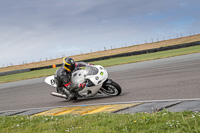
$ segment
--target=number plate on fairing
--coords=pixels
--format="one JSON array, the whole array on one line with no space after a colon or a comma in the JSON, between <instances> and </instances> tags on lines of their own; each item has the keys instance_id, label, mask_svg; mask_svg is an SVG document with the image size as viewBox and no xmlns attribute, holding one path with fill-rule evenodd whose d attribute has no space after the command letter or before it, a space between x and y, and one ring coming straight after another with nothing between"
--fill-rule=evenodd
<instances>
[{"instance_id":1,"label":"number plate on fairing","mask_svg":"<svg viewBox=\"0 0 200 133\"><path fill-rule=\"evenodd\" d=\"M49 76L45 78L45 82L50 85L54 87L57 87L57 85L54 79L54 75L50 76Z\"/></svg>"}]
</instances>

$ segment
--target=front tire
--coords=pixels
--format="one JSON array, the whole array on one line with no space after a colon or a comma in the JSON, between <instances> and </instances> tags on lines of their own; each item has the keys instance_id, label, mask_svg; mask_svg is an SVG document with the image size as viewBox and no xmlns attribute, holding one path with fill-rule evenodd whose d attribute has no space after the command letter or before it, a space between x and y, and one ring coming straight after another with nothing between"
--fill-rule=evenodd
<instances>
[{"instance_id":1,"label":"front tire","mask_svg":"<svg viewBox=\"0 0 200 133\"><path fill-rule=\"evenodd\" d=\"M122 90L121 91L121 87L115 82L113 81L109 84L103 85L101 89L101 93L102 92L107 95L116 96L120 95Z\"/></svg>"}]
</instances>

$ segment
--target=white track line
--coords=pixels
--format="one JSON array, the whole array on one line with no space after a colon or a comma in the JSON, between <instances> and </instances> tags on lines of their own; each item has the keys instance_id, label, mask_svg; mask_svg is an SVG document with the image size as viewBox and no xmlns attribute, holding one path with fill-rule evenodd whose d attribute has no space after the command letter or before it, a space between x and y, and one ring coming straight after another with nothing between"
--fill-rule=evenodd
<instances>
[{"instance_id":1,"label":"white track line","mask_svg":"<svg viewBox=\"0 0 200 133\"><path fill-rule=\"evenodd\" d=\"M7 112L16 111L31 110L37 110L42 109L40 110L47 109L58 108L65 107L69 107L84 106L89 106L100 105L104 105L117 104L121 104L136 103L145 103L160 102L165 102L180 101L200 101L200 98L189 98L187 99L174 99L158 100L150 100L138 101L134 101L118 102L104 103L88 104L80 105L76 105L60 106L48 107L32 108L22 109L10 110L0 111L1 112Z\"/></svg>"}]
</instances>

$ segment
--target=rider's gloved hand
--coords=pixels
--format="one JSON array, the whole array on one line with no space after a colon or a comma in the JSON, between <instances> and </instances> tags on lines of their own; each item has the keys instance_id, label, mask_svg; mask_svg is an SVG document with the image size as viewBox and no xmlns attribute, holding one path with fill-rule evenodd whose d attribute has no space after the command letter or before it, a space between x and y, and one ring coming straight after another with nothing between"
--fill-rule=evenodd
<instances>
[{"instance_id":1,"label":"rider's gloved hand","mask_svg":"<svg viewBox=\"0 0 200 133\"><path fill-rule=\"evenodd\" d=\"M86 84L87 83L81 83L80 85L79 83L79 88L83 88L81 89L85 88Z\"/></svg>"},{"instance_id":2,"label":"rider's gloved hand","mask_svg":"<svg viewBox=\"0 0 200 133\"><path fill-rule=\"evenodd\" d=\"M90 65L94 65L95 64L87 63Z\"/></svg>"}]
</instances>

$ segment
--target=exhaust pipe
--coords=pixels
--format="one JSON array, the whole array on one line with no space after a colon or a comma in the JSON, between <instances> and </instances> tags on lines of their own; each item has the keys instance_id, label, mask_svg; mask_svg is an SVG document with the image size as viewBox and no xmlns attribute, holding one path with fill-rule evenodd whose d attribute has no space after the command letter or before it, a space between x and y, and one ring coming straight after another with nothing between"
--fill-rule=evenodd
<instances>
[{"instance_id":1,"label":"exhaust pipe","mask_svg":"<svg viewBox=\"0 0 200 133\"><path fill-rule=\"evenodd\" d=\"M55 92L53 92L49 93L53 96L59 97L62 98L67 98L67 96L66 95Z\"/></svg>"}]
</instances>

